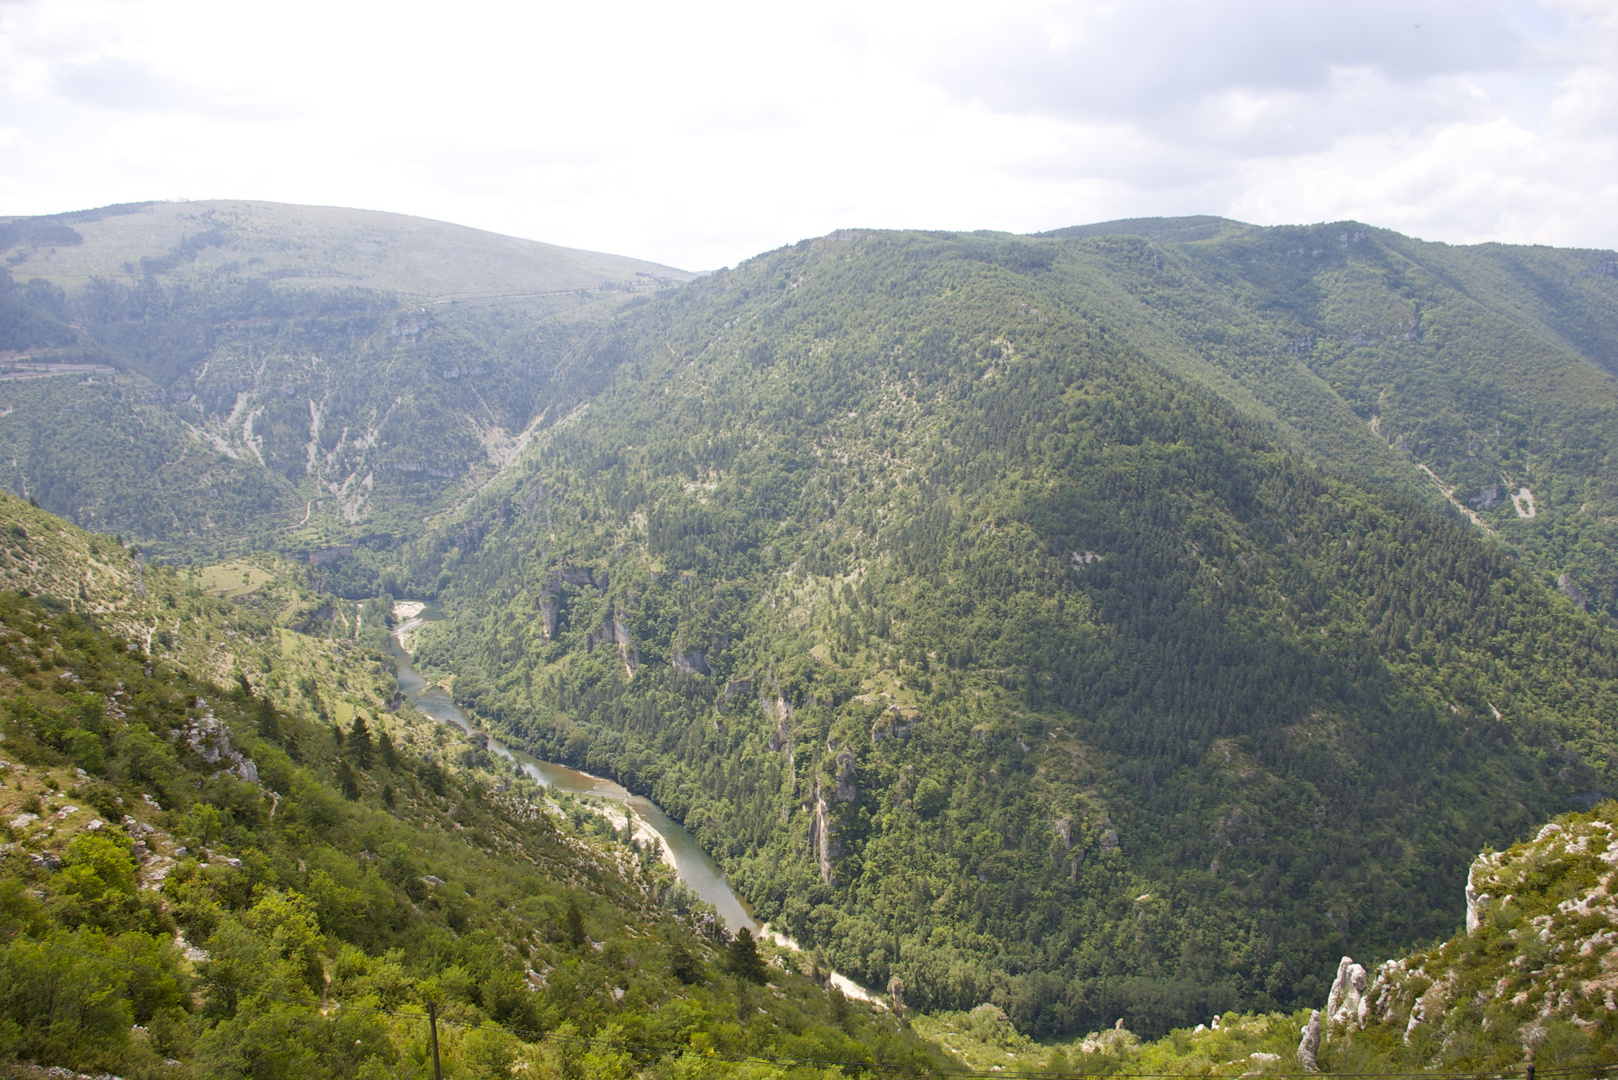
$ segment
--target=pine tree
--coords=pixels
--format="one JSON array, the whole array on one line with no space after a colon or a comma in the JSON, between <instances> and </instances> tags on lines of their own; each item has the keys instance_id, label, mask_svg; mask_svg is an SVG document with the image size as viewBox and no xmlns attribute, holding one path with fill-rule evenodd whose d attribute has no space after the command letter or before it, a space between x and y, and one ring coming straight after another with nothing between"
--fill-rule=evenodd
<instances>
[{"instance_id":1,"label":"pine tree","mask_svg":"<svg viewBox=\"0 0 1618 1080\"><path fill-rule=\"evenodd\" d=\"M279 741L281 737L281 730L278 718L273 703L267 698L258 698L255 703L256 721L259 734L265 738L274 741Z\"/></svg>"},{"instance_id":2,"label":"pine tree","mask_svg":"<svg viewBox=\"0 0 1618 1080\"><path fill-rule=\"evenodd\" d=\"M670 946L669 955L671 972L683 984L690 985L701 981L702 977L700 961L682 941L677 940Z\"/></svg>"},{"instance_id":3,"label":"pine tree","mask_svg":"<svg viewBox=\"0 0 1618 1080\"><path fill-rule=\"evenodd\" d=\"M742 927L729 944L727 951L726 966L728 971L739 979L762 985L766 981L767 971L765 963L758 951L756 942L751 932L747 927Z\"/></svg>"},{"instance_id":4,"label":"pine tree","mask_svg":"<svg viewBox=\"0 0 1618 1080\"><path fill-rule=\"evenodd\" d=\"M345 760L339 760L337 771L337 778L342 791L346 798L353 800L358 800L360 793L357 776L350 764Z\"/></svg>"},{"instance_id":5,"label":"pine tree","mask_svg":"<svg viewBox=\"0 0 1618 1080\"><path fill-rule=\"evenodd\" d=\"M575 948L581 948L588 939L584 925L582 913L576 903L569 903L566 914L566 934L568 942Z\"/></svg>"},{"instance_id":6,"label":"pine tree","mask_svg":"<svg viewBox=\"0 0 1618 1080\"><path fill-rule=\"evenodd\" d=\"M370 767L371 741L368 727L363 716L356 713L351 725L347 741L354 760L362 770Z\"/></svg>"}]
</instances>

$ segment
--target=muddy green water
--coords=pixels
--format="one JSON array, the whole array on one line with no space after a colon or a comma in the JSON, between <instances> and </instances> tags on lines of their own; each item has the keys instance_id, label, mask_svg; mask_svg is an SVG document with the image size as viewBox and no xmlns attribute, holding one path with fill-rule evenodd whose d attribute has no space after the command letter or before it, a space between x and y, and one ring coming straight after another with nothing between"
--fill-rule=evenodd
<instances>
[{"instance_id":1,"label":"muddy green water","mask_svg":"<svg viewBox=\"0 0 1618 1080\"><path fill-rule=\"evenodd\" d=\"M759 928L745 904L732 891L722 870L687 830L668 816L654 802L631 793L613 781L539 759L488 736L488 751L513 761L539 783L559 791L598 796L626 804L651 829L661 837L679 878L703 900L713 905L730 930L735 931L745 926L756 933ZM453 725L471 734L474 729L469 719L443 688L428 684L400 643L397 632L389 640L401 692L424 714L439 722ZM441 620L443 616L438 606L428 603L417 617L399 628L404 631L416 624Z\"/></svg>"}]
</instances>

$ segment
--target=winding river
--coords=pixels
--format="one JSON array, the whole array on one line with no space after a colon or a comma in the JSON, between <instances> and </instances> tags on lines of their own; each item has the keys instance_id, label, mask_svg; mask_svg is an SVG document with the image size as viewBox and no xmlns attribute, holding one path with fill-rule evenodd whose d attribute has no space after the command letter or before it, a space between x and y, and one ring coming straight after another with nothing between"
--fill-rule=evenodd
<instances>
[{"instance_id":1,"label":"winding river","mask_svg":"<svg viewBox=\"0 0 1618 1080\"><path fill-rule=\"evenodd\" d=\"M488 751L515 762L534 780L558 791L596 796L625 804L655 836L680 879L704 901L712 905L732 933L744 927L757 934L762 930L742 900L732 891L722 870L689 832L648 799L633 794L612 781L539 759L488 737ZM395 612L408 617L390 636L390 650L394 658L400 690L422 714L472 733L473 725L444 688L429 683L415 667L401 640L403 634L424 624L444 618L436 604L400 600Z\"/></svg>"},{"instance_id":2,"label":"winding river","mask_svg":"<svg viewBox=\"0 0 1618 1080\"><path fill-rule=\"evenodd\" d=\"M792 940L757 922L746 904L732 891L722 870L691 834L649 799L632 794L615 782L534 757L486 736L489 752L513 761L541 785L563 792L595 796L619 802L635 813L641 826L656 837L677 875L700 899L712 905L728 929L734 932L744 927L789 949L799 948ZM442 620L442 611L432 602L397 601L394 613L404 619L388 639L400 690L421 713L441 723L454 725L470 735L475 730L469 719L444 688L429 683L416 668L402 640L404 634L427 623ZM830 976L830 982L848 996L882 1006L880 998L835 970Z\"/></svg>"}]
</instances>

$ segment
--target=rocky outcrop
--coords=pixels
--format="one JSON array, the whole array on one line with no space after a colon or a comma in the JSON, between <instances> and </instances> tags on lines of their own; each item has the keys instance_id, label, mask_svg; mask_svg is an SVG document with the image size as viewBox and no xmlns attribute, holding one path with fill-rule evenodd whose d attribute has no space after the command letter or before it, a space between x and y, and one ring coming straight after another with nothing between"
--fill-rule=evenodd
<instances>
[{"instance_id":1,"label":"rocky outcrop","mask_svg":"<svg viewBox=\"0 0 1618 1080\"><path fill-rule=\"evenodd\" d=\"M1470 866L1464 892L1466 910L1465 925L1466 931L1470 936L1478 930L1493 898L1489 893L1478 891L1479 869L1494 865L1500 858L1499 853L1482 855Z\"/></svg>"},{"instance_id":2,"label":"rocky outcrop","mask_svg":"<svg viewBox=\"0 0 1618 1080\"><path fill-rule=\"evenodd\" d=\"M761 698L760 702L767 720L771 722L773 729L767 746L773 752L779 752L785 749L791 754L792 736L791 722L793 715L792 706L778 692L772 701L767 697Z\"/></svg>"},{"instance_id":3,"label":"rocky outcrop","mask_svg":"<svg viewBox=\"0 0 1618 1080\"><path fill-rule=\"evenodd\" d=\"M827 802L823 796L821 782L817 776L812 798L812 814L809 833L809 844L812 853L816 858L821 878L828 885L835 883L832 865L833 851L833 826L829 818Z\"/></svg>"},{"instance_id":4,"label":"rocky outcrop","mask_svg":"<svg viewBox=\"0 0 1618 1080\"><path fill-rule=\"evenodd\" d=\"M542 631L544 640L549 641L553 639L556 633L561 609L559 599L556 594L552 593L541 597L539 606L542 622Z\"/></svg>"},{"instance_id":5,"label":"rocky outcrop","mask_svg":"<svg viewBox=\"0 0 1618 1080\"><path fill-rule=\"evenodd\" d=\"M722 711L738 697L751 694L753 683L752 678L742 678L727 681L723 690L719 696L719 707Z\"/></svg>"},{"instance_id":6,"label":"rocky outcrop","mask_svg":"<svg viewBox=\"0 0 1618 1080\"><path fill-rule=\"evenodd\" d=\"M1306 1073L1315 1073L1319 1071L1317 1060L1321 1038L1320 1010L1312 1010L1308 1023L1304 1026L1301 1039L1297 1051L1297 1058L1300 1069Z\"/></svg>"},{"instance_id":7,"label":"rocky outcrop","mask_svg":"<svg viewBox=\"0 0 1618 1080\"><path fill-rule=\"evenodd\" d=\"M683 651L677 647L672 653L672 664L676 671L682 674L691 675L701 674L706 675L711 674L711 670L703 653L698 650Z\"/></svg>"},{"instance_id":8,"label":"rocky outcrop","mask_svg":"<svg viewBox=\"0 0 1618 1080\"><path fill-rule=\"evenodd\" d=\"M634 646L632 636L624 619L615 611L612 616L604 620L600 627L586 637L586 647L591 649L600 644L617 644L627 672L631 677L641 664L638 651Z\"/></svg>"},{"instance_id":9,"label":"rocky outcrop","mask_svg":"<svg viewBox=\"0 0 1618 1080\"><path fill-rule=\"evenodd\" d=\"M889 739L905 739L914 727L914 719L904 715L898 707L894 706L889 708L873 725L871 731L871 742L876 746Z\"/></svg>"},{"instance_id":10,"label":"rocky outcrop","mask_svg":"<svg viewBox=\"0 0 1618 1080\"><path fill-rule=\"evenodd\" d=\"M1563 572L1559 575L1557 583L1559 590L1573 602L1581 611L1587 609L1587 599L1577 584L1567 573Z\"/></svg>"},{"instance_id":11,"label":"rocky outcrop","mask_svg":"<svg viewBox=\"0 0 1618 1080\"><path fill-rule=\"evenodd\" d=\"M1366 995L1368 980L1365 969L1345 955L1340 961L1338 971L1328 997L1326 1014L1330 1023L1355 1029L1364 1028L1368 1016L1369 1002Z\"/></svg>"},{"instance_id":12,"label":"rocky outcrop","mask_svg":"<svg viewBox=\"0 0 1618 1080\"><path fill-rule=\"evenodd\" d=\"M593 586L602 596L606 594L609 582L608 573L604 570L596 574L585 568L561 566L550 571L543 579L535 591L538 595L538 605L543 625L544 640L553 640L556 633L563 605L561 593L564 586ZM610 640L610 635L605 638L598 635L591 635L586 643L590 647L604 640Z\"/></svg>"},{"instance_id":13,"label":"rocky outcrop","mask_svg":"<svg viewBox=\"0 0 1618 1080\"><path fill-rule=\"evenodd\" d=\"M1618 834L1618 806L1609 802L1587 815L1572 815L1544 826L1533 839L1508 850L1482 854L1471 865L1464 886L1466 916L1464 933L1428 952L1385 962L1370 976L1348 957L1342 958L1324 1010L1322 1040L1353 1039L1358 1031L1380 1026L1424 1060L1448 1046L1482 1038L1498 1045L1498 1053L1533 1057L1533 1032L1554 1029L1596 1039L1618 1019Z\"/></svg>"},{"instance_id":14,"label":"rocky outcrop","mask_svg":"<svg viewBox=\"0 0 1618 1080\"><path fill-rule=\"evenodd\" d=\"M228 772L249 783L257 783L259 779L256 764L231 745L229 727L216 717L211 709L203 699L198 697L196 707L205 710L202 716L189 722L186 726L168 731L171 740L184 743L205 762L223 772Z\"/></svg>"},{"instance_id":15,"label":"rocky outcrop","mask_svg":"<svg viewBox=\"0 0 1618 1080\"><path fill-rule=\"evenodd\" d=\"M629 645L630 635L626 623L615 613L602 622L599 627L587 636L587 647L591 648L599 644L610 644Z\"/></svg>"},{"instance_id":16,"label":"rocky outcrop","mask_svg":"<svg viewBox=\"0 0 1618 1080\"><path fill-rule=\"evenodd\" d=\"M309 566L316 567L332 562L336 562L352 554L354 550L353 545L340 545L311 552L307 556Z\"/></svg>"},{"instance_id":17,"label":"rocky outcrop","mask_svg":"<svg viewBox=\"0 0 1618 1080\"><path fill-rule=\"evenodd\" d=\"M853 802L858 796L858 788L854 778L855 756L852 751L844 749L835 759L837 768L835 786L833 794L836 800L842 802Z\"/></svg>"}]
</instances>

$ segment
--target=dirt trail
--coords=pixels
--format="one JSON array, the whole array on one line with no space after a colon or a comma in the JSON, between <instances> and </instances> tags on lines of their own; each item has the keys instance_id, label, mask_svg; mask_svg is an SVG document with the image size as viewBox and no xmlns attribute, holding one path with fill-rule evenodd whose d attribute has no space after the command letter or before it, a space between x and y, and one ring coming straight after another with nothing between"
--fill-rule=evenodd
<instances>
[{"instance_id":1,"label":"dirt trail","mask_svg":"<svg viewBox=\"0 0 1618 1080\"><path fill-rule=\"evenodd\" d=\"M1429 475L1449 502L1475 525L1490 536L1497 535L1493 529L1488 526L1477 512L1463 504L1454 494L1454 489L1445 486L1443 482L1433 470L1425 464L1417 462L1417 467Z\"/></svg>"}]
</instances>

